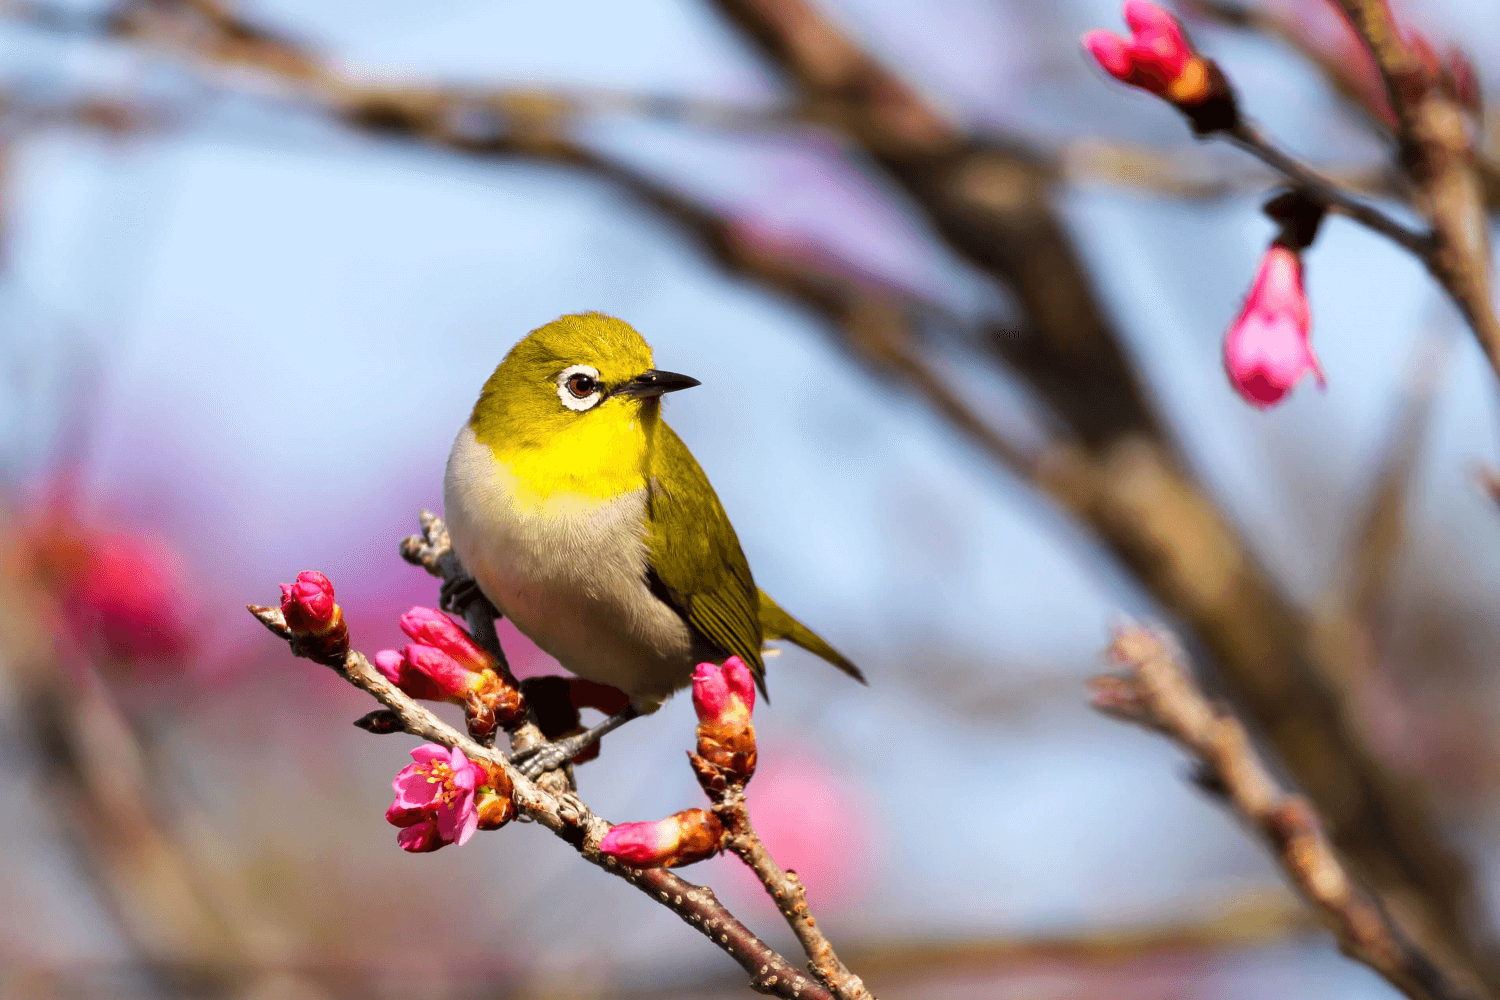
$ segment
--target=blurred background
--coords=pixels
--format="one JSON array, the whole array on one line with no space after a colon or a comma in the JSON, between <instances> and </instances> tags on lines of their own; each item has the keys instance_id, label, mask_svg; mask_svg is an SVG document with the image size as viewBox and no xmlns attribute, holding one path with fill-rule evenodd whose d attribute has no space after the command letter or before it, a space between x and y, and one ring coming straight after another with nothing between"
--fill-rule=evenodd
<instances>
[{"instance_id":1,"label":"blurred background","mask_svg":"<svg viewBox=\"0 0 1500 1000\"><path fill-rule=\"evenodd\" d=\"M1404 920L1480 968L1500 906L1499 518L1474 471L1496 455L1494 373L1418 261L1336 216L1306 256L1315 345L1329 377L1266 413L1245 406L1222 375L1220 345L1275 227L1257 211L1278 180L1233 148L1197 143L1169 107L1105 79L1079 52L1082 31L1123 26L1113 0L821 0L453 1L8 1L0 11L0 902L0 997L723 997L749 995L740 970L669 912L532 826L513 826L436 855L404 855L382 815L412 740L355 730L369 699L275 641L242 610L309 567L330 575L360 650L400 645L399 614L437 601L437 583L396 556L420 509L440 510L442 465L482 383L515 340L561 313L597 309L627 318L653 344L658 365L702 380L665 410L713 480L762 586L865 668L864 689L797 649L772 660L751 809L773 854L803 874L816 913L846 961L883 997L1391 997L1390 986L1337 954L1257 843L1185 779L1185 761L1165 740L1092 714L1081 691L1120 613L1168 621L1324 813L1351 862ZM1288 148L1408 219L1368 75L1329 5L1285 1L1179 7L1196 41L1235 81L1246 109ZM614 735L577 775L584 800L611 821L651 819L701 802L687 766L693 710L685 697ZM1437 0L1398 11L1438 45L1459 41L1490 91L1500 82L1500 27L1485 0ZM687 871L787 955L796 944L736 861L720 858ZM557 668L502 622L502 640L522 676Z\"/></svg>"}]
</instances>

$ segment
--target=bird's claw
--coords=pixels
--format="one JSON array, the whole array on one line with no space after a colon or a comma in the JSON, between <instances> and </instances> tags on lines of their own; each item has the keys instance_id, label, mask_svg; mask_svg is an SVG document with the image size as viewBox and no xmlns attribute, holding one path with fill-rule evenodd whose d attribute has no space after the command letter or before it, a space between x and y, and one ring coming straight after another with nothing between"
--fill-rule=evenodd
<instances>
[{"instance_id":1,"label":"bird's claw","mask_svg":"<svg viewBox=\"0 0 1500 1000\"><path fill-rule=\"evenodd\" d=\"M439 593L439 606L441 610L462 616L473 602L483 596L475 579L467 574L442 581Z\"/></svg>"},{"instance_id":2,"label":"bird's claw","mask_svg":"<svg viewBox=\"0 0 1500 1000\"><path fill-rule=\"evenodd\" d=\"M509 761L527 778L533 781L548 771L556 769L572 761L588 744L575 736L550 742L540 743L516 752Z\"/></svg>"}]
</instances>

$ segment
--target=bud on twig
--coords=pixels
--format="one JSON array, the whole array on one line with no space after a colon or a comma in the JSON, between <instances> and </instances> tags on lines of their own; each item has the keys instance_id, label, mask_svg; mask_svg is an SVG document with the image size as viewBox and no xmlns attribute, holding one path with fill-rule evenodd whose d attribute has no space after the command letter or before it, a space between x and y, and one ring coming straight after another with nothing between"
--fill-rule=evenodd
<instances>
[{"instance_id":1,"label":"bud on twig","mask_svg":"<svg viewBox=\"0 0 1500 1000\"><path fill-rule=\"evenodd\" d=\"M694 807L657 821L619 824L611 828L600 843L600 853L617 858L624 864L637 868L678 867L704 860L722 850L725 830L718 817L708 810Z\"/></svg>"},{"instance_id":2,"label":"bud on twig","mask_svg":"<svg viewBox=\"0 0 1500 1000\"><path fill-rule=\"evenodd\" d=\"M730 785L744 785L754 773L757 755L752 715L755 697L754 676L739 657L730 657L722 666L702 662L695 670L692 693L695 710L700 720L697 729L697 759L693 765L706 792L713 796Z\"/></svg>"},{"instance_id":3,"label":"bud on twig","mask_svg":"<svg viewBox=\"0 0 1500 1000\"><path fill-rule=\"evenodd\" d=\"M512 782L501 768L479 764L485 775L475 793L475 799L478 816L477 828L481 830L493 830L501 827L516 815Z\"/></svg>"},{"instance_id":4,"label":"bud on twig","mask_svg":"<svg viewBox=\"0 0 1500 1000\"><path fill-rule=\"evenodd\" d=\"M281 608L287 628L292 635L292 646L295 653L329 665L339 665L348 649L348 633L341 608L334 602L334 587L325 575L315 571L300 572L294 584L281 584L282 595Z\"/></svg>"},{"instance_id":5,"label":"bud on twig","mask_svg":"<svg viewBox=\"0 0 1500 1000\"><path fill-rule=\"evenodd\" d=\"M401 651L382 650L374 657L377 668L387 679L414 698L459 704L464 707L471 737L486 743L498 726L509 727L524 718L527 706L519 691L499 677L493 658L475 643L464 630L445 615L428 608L414 607L401 620L402 629L415 640Z\"/></svg>"},{"instance_id":6,"label":"bud on twig","mask_svg":"<svg viewBox=\"0 0 1500 1000\"><path fill-rule=\"evenodd\" d=\"M354 722L355 726L369 732L380 735L402 732L404 728L399 716L391 710L382 708L371 711Z\"/></svg>"},{"instance_id":7,"label":"bud on twig","mask_svg":"<svg viewBox=\"0 0 1500 1000\"><path fill-rule=\"evenodd\" d=\"M1103 29L1090 32L1083 37L1083 45L1107 73L1124 83L1146 90L1172 104L1188 118L1197 136L1231 129L1240 121L1235 96L1220 68L1193 50L1176 19L1165 10L1146 0L1126 0L1122 12L1133 33L1128 40Z\"/></svg>"}]
</instances>

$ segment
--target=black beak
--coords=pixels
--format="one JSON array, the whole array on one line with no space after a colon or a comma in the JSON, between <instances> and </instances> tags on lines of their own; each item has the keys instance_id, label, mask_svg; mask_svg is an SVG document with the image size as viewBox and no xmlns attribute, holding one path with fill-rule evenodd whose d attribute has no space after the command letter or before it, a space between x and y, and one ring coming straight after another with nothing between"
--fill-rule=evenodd
<instances>
[{"instance_id":1,"label":"black beak","mask_svg":"<svg viewBox=\"0 0 1500 1000\"><path fill-rule=\"evenodd\" d=\"M686 375L652 369L641 373L629 382L617 388L613 394L644 398L655 397L665 393L690 388L701 384L698 380Z\"/></svg>"}]
</instances>

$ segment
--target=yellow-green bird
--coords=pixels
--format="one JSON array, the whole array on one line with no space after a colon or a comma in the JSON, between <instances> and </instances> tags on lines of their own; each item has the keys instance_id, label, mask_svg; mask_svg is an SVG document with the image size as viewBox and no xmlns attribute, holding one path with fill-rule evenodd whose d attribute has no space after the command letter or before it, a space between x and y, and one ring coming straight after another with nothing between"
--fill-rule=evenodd
<instances>
[{"instance_id":1,"label":"yellow-green bird","mask_svg":"<svg viewBox=\"0 0 1500 1000\"><path fill-rule=\"evenodd\" d=\"M788 639L864 682L860 670L756 587L734 529L700 465L661 415L661 395L701 384L691 377L654 369L651 347L629 323L596 312L564 316L532 332L513 348L492 374L452 448L445 476L445 513L452 544L468 572L495 608L569 671L628 693L631 707L590 730L527 754L522 769L533 775L569 760L606 732L663 704L675 692L690 684L696 663L740 656L764 693L763 640Z\"/></svg>"}]
</instances>

